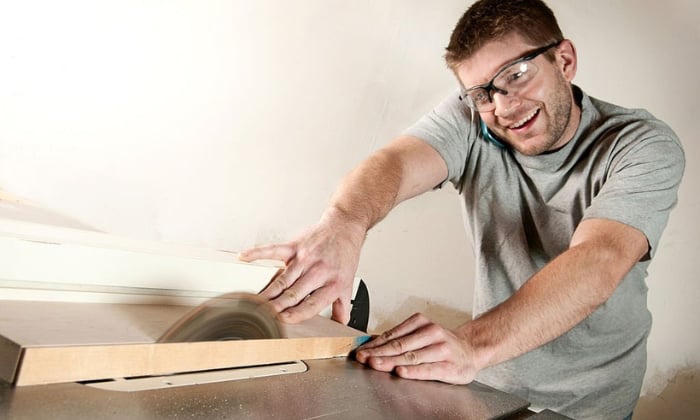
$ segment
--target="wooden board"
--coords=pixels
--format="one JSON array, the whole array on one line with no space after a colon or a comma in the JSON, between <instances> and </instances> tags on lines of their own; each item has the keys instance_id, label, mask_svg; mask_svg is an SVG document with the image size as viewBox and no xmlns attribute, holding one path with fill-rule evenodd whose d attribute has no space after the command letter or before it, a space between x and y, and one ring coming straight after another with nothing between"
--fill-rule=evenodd
<instances>
[{"instance_id":1,"label":"wooden board","mask_svg":"<svg viewBox=\"0 0 700 420\"><path fill-rule=\"evenodd\" d=\"M259 292L284 264L277 261L246 263L239 261L236 253L126 238L99 232L0 218L0 255L4 256L0 268L0 300L17 300L87 301L113 303L145 303L196 304L208 298L232 291Z\"/></svg>"},{"instance_id":2,"label":"wooden board","mask_svg":"<svg viewBox=\"0 0 700 420\"><path fill-rule=\"evenodd\" d=\"M156 339L173 323L191 308L186 306L61 302L0 301L0 378L17 386L176 373L294 361L344 356L369 338L366 334L322 317L316 317L304 323L284 326L285 339L277 339L182 343L155 343Z\"/></svg>"}]
</instances>

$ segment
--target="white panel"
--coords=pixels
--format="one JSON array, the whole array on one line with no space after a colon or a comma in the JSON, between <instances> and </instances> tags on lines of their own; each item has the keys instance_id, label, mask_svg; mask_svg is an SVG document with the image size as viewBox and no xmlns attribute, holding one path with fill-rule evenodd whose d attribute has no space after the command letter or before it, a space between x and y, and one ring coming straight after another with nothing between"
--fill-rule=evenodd
<instances>
[{"instance_id":1,"label":"white panel","mask_svg":"<svg viewBox=\"0 0 700 420\"><path fill-rule=\"evenodd\" d=\"M238 261L235 253L174 246L155 242L132 240L102 233L5 219L0 219L0 250L4 263L0 265L0 299L29 299L99 301L150 301L167 296L182 298L204 298L231 291L259 292L280 268L279 264L251 264Z\"/></svg>"}]
</instances>

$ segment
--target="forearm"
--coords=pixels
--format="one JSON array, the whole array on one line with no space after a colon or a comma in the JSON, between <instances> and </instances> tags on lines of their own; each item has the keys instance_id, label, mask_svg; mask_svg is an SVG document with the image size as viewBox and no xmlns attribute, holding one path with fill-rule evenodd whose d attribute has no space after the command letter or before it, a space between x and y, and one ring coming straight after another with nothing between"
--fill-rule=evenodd
<instances>
[{"instance_id":1,"label":"forearm","mask_svg":"<svg viewBox=\"0 0 700 420\"><path fill-rule=\"evenodd\" d=\"M380 150L368 158L346 176L336 190L323 217L341 218L362 227L366 231L384 218L395 205L401 181L401 164L393 157L391 153L384 150Z\"/></svg>"},{"instance_id":2,"label":"forearm","mask_svg":"<svg viewBox=\"0 0 700 420\"><path fill-rule=\"evenodd\" d=\"M392 209L402 201L429 190L443 180L447 172L444 162L434 149L419 139L408 137L400 137L386 147L374 153L345 177L335 192L323 217L354 224L362 228L365 232L382 220Z\"/></svg>"},{"instance_id":3,"label":"forearm","mask_svg":"<svg viewBox=\"0 0 700 420\"><path fill-rule=\"evenodd\" d=\"M589 315L610 297L626 274L646 251L646 239L637 231L628 231L624 235L632 235L627 247L625 237L606 243L608 236L573 244L569 249L553 260L531 278L510 298L478 318L463 325L457 331L473 350L476 365L481 369L511 359L543 345L567 332Z\"/></svg>"}]
</instances>

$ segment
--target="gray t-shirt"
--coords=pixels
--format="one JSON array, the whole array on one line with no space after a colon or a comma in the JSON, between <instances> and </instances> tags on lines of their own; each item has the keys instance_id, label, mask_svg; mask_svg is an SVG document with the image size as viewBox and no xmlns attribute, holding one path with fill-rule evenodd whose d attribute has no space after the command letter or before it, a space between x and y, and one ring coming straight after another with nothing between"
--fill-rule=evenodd
<instances>
[{"instance_id":1,"label":"gray t-shirt","mask_svg":"<svg viewBox=\"0 0 700 420\"><path fill-rule=\"evenodd\" d=\"M474 316L478 316L508 298L539 269L568 248L573 232L582 220L590 218L612 219L634 227L645 234L650 245L650 253L632 269L609 299L582 322L555 340L526 354L483 371L477 380L526 398L536 407L553 409L577 419L622 419L633 410L638 398L646 366L646 341L651 325L651 316L647 308L647 269L677 198L677 191L684 169L684 154L678 138L668 126L644 110L627 109L591 98L574 86L575 97L582 108L581 122L573 139L558 151L536 156L524 156L508 148L500 148L484 139L479 128L479 117L460 102L457 94L451 95L404 133L423 139L440 153L449 168L448 180L460 191L473 241L476 263Z\"/></svg>"}]
</instances>

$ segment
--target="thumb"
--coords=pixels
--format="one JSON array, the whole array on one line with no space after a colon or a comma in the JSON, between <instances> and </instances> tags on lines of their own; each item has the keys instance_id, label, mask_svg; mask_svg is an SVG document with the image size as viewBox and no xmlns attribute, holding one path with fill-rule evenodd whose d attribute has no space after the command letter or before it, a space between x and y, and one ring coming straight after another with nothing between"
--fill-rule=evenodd
<instances>
[{"instance_id":1,"label":"thumb","mask_svg":"<svg viewBox=\"0 0 700 420\"><path fill-rule=\"evenodd\" d=\"M334 301L332 308L332 319L344 325L348 324L350 320L350 312L351 308L349 296L343 296Z\"/></svg>"}]
</instances>

